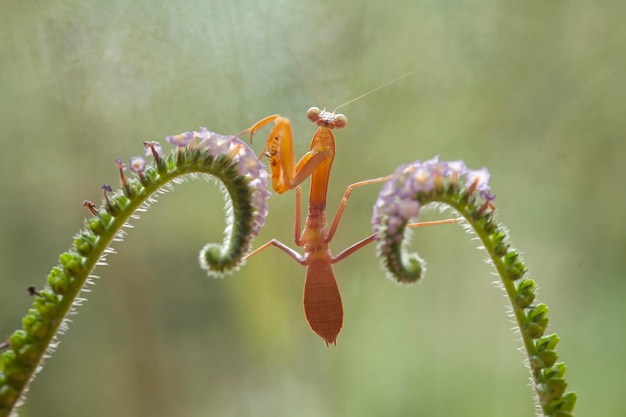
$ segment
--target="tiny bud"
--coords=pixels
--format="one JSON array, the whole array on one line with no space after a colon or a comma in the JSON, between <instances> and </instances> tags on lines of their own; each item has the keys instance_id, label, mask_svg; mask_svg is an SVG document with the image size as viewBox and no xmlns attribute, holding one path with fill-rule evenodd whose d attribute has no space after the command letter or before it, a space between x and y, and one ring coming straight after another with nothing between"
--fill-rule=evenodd
<instances>
[{"instance_id":1,"label":"tiny bud","mask_svg":"<svg viewBox=\"0 0 626 417\"><path fill-rule=\"evenodd\" d=\"M112 207L112 205L108 195L109 192L112 192L112 189L110 185L109 184L105 184L100 188L102 188L104 196L104 198L110 210Z\"/></svg>"},{"instance_id":2,"label":"tiny bud","mask_svg":"<svg viewBox=\"0 0 626 417\"><path fill-rule=\"evenodd\" d=\"M95 204L88 200L84 200L82 204L82 205L88 209L93 216L97 216L98 214L97 209Z\"/></svg>"},{"instance_id":3,"label":"tiny bud","mask_svg":"<svg viewBox=\"0 0 626 417\"><path fill-rule=\"evenodd\" d=\"M120 181L122 186L125 187L127 186L127 181L125 177L124 172L126 169L126 165L122 162L121 158L116 158L115 162L117 166L119 171Z\"/></svg>"},{"instance_id":4,"label":"tiny bud","mask_svg":"<svg viewBox=\"0 0 626 417\"><path fill-rule=\"evenodd\" d=\"M126 169L126 167L124 163L122 161L120 157L116 158L115 162L118 168L118 169L122 170L122 171Z\"/></svg>"},{"instance_id":5,"label":"tiny bud","mask_svg":"<svg viewBox=\"0 0 626 417\"><path fill-rule=\"evenodd\" d=\"M31 285L32 286L28 286L27 290L30 296L40 296L40 294L36 289L36 287Z\"/></svg>"}]
</instances>

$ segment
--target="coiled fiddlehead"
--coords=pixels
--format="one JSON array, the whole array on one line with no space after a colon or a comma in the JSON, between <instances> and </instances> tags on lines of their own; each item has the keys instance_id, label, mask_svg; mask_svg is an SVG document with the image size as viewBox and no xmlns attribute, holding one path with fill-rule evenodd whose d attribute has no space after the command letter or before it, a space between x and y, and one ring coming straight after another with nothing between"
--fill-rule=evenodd
<instances>
[{"instance_id":1,"label":"coiled fiddlehead","mask_svg":"<svg viewBox=\"0 0 626 417\"><path fill-rule=\"evenodd\" d=\"M397 168L391 179L384 184L374 208L373 223L377 244L377 252L383 266L391 278L401 283L413 283L422 277L424 264L417 254L409 254L404 251L404 234L410 219L418 216L422 207L432 203L445 204L458 212L481 241L500 277L505 291L511 303L514 316L519 327L538 400L538 415L557 417L572 417L577 397L574 392L565 393L567 386L564 377L566 366L563 362L557 362L558 357L555 349L560 339L556 334L544 335L548 324L546 304L535 304L536 288L534 281L526 277L527 269L517 251L508 244L508 233L494 221L494 197L489 188L489 174L486 168L479 170L468 170L462 161L442 162L435 158L424 162L417 161Z\"/></svg>"},{"instance_id":2,"label":"coiled fiddlehead","mask_svg":"<svg viewBox=\"0 0 626 417\"><path fill-rule=\"evenodd\" d=\"M53 352L58 343L57 336L68 329L67 315L85 300L79 297L86 284L93 284L92 270L98 265L106 265L106 255L113 252L109 245L112 241L121 240L128 220L138 211L144 211L154 200L155 196L166 191L172 184L191 177L208 176L217 179L226 198L227 226L222 244L209 243L200 251L200 264L210 275L217 277L237 269L250 249L252 240L263 226L267 212L267 172L254 153L245 143L232 136L222 136L203 128L198 132L189 132L165 138L177 148L166 156L162 155L161 145L157 142L144 142L145 154L154 158L153 163L147 163L143 157L132 157L127 167L135 174L137 178L127 178L125 172L127 168L120 159L115 161L120 175L121 190L114 193L110 186L104 184L104 202L100 208L87 200L83 204L94 217L87 220L85 226L75 237L71 249L60 255L59 262L48 275L46 287L39 291L32 287L28 289L34 297L33 305L22 321L22 329L16 331L0 347L3 351L0 357L0 416L8 416L23 399L29 384L41 366L42 360Z\"/></svg>"}]
</instances>

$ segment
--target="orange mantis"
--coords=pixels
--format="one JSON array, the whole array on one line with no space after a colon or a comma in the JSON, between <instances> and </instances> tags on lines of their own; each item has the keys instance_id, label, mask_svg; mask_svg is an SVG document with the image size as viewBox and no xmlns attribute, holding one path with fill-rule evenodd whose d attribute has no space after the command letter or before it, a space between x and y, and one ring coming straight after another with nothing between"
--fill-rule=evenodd
<instances>
[{"instance_id":1,"label":"orange mantis","mask_svg":"<svg viewBox=\"0 0 626 417\"><path fill-rule=\"evenodd\" d=\"M295 164L292 127L289 120L276 114L262 119L247 130L251 139L257 130L273 122L274 125L268 137L266 145L259 158L265 156L269 158L274 190L279 194L295 188L296 196L296 208L294 227L294 240L296 245L303 248L304 255L275 239L270 240L246 256L246 260L271 246L277 247L297 262L306 267L306 272L303 301L305 316L312 330L325 340L326 345L335 344L343 323L343 307L340 293L333 270L333 264L337 263L375 240L374 234L348 247L337 255L333 255L329 246L337 230L350 194L356 187L387 181L391 176L382 177L358 182L348 185L333 221L329 229L325 215L328 185L335 154L335 140L332 130L347 126L347 116L335 113L338 109L407 75L406 74L341 105L331 112L314 107L307 111L307 118L318 126L311 143L310 150ZM309 203L304 229L301 230L301 195L300 184L311 176ZM410 227L456 222L457 219L444 220L411 224Z\"/></svg>"}]
</instances>

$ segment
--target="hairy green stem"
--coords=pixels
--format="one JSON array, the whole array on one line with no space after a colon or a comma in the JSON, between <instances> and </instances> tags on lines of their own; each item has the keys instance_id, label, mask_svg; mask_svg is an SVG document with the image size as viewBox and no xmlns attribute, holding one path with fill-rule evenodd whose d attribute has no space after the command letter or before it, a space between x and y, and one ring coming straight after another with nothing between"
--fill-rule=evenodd
<instances>
[{"instance_id":1,"label":"hairy green stem","mask_svg":"<svg viewBox=\"0 0 626 417\"><path fill-rule=\"evenodd\" d=\"M48 277L46 288L38 291L34 288L28 288L34 298L32 307L22 321L22 329L15 331L2 347L4 351L0 357L0 416L8 416L23 399L29 385L40 367L43 360L53 352L57 344L57 335L68 329L67 315L84 301L79 296L87 284L93 284L91 273L96 266L105 264L106 254L112 253L109 244L123 238L123 229L133 214L146 208L164 188L182 180L209 176L218 180L227 202L227 229L223 244L208 244L200 253L201 266L211 275L218 276L236 269L250 249L252 239L263 225L267 211L265 202L269 194L266 190L267 173L250 148L234 137L217 135L204 129L199 132L190 132L167 139L178 147L166 157L161 156L160 144L146 141L146 150L154 156L154 163L148 164L140 157L131 158L130 168L139 178L126 178L125 173L126 167L118 158L116 162L120 176L121 190L113 194L110 186L104 185L104 203L99 209L87 200L83 204L93 216L76 236L71 249L60 255L59 264L52 269Z\"/></svg>"},{"instance_id":2,"label":"hairy green stem","mask_svg":"<svg viewBox=\"0 0 626 417\"><path fill-rule=\"evenodd\" d=\"M217 179L227 199L227 226L224 240L221 244L209 243L200 251L200 264L210 275L218 277L237 269L250 249L252 240L263 225L267 210L267 173L250 148L235 137L218 135L203 129L199 132L188 132L166 138L178 148L163 158L161 148L157 142L144 142L146 152L155 158L150 165L141 157L130 158L129 168L138 178L126 178L126 166L118 159L116 163L120 176L121 190L114 193L109 185L103 186L104 201L100 209L87 200L83 204L93 216L75 237L72 249L60 255L59 264L50 271L45 289L28 288L34 298L32 307L22 321L22 329L15 331L0 348L0 417L7 417L23 399L29 385L45 357L57 347L57 335L67 330L66 316L84 300L79 297L87 284L93 284L91 273L96 266L104 264L112 241L123 239L123 229L134 213L146 209L157 194L183 179L209 176ZM409 221L417 217L422 207L433 203L444 204L456 210L479 237L499 275L512 307L527 355L537 399L538 414L553 417L572 417L576 399L576 393L566 391L565 364L557 361L556 346L560 340L556 334L544 335L548 324L546 304L534 304L536 293L535 282L525 276L528 270L517 252L510 247L506 230L494 221L494 197L489 190L487 170L468 170L462 161L441 162L436 159L400 166L383 187L374 208L373 223L378 256L391 277L401 283L412 283L420 279L424 271L423 262L417 254L409 254L404 249L405 228L416 226Z\"/></svg>"},{"instance_id":3,"label":"hairy green stem","mask_svg":"<svg viewBox=\"0 0 626 417\"><path fill-rule=\"evenodd\" d=\"M526 352L536 394L538 415L560 417L572 416L577 396L572 392L565 393L567 385L563 377L566 369L564 362L555 362L558 358L555 348L559 340L556 334L544 335L548 322L546 304L533 304L536 295L534 282L525 276L527 269L517 252L510 247L508 236L503 227L494 222L495 196L491 194L488 184L489 174L486 169L469 171L461 161L449 162L440 162L436 159L423 162L418 161L399 167L389 181L385 183L375 206L373 222L378 244L377 250L383 265L392 279L402 283L412 283L420 279L424 269L422 260L415 254L409 254L404 251L404 233L410 219L416 217L423 206L434 203L447 205L458 212L480 239L499 275L505 291L510 301Z\"/></svg>"}]
</instances>

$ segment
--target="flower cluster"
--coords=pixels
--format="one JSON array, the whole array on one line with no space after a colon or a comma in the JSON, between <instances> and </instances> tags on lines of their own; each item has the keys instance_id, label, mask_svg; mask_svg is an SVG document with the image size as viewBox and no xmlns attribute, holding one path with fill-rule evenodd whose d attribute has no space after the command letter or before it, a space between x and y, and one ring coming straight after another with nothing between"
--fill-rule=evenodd
<instances>
[{"instance_id":1,"label":"flower cluster","mask_svg":"<svg viewBox=\"0 0 626 417\"><path fill-rule=\"evenodd\" d=\"M270 194L267 190L267 181L268 175L266 169L256 156L253 150L244 142L232 135L223 135L210 131L202 126L199 131L186 132L165 137L167 142L176 146L180 153L188 149L207 150L210 156L216 157L221 155L236 163L239 174L247 179L249 187L255 190L252 197L252 203L254 214L254 218L252 230L252 236L257 236L260 230L264 225L268 211L266 201ZM153 156L158 164L162 155L162 147L158 141L144 141L144 156ZM128 165L131 171L143 179L146 163L145 159L140 156L133 156L130 160ZM116 162L121 172L126 168L119 158Z\"/></svg>"},{"instance_id":2,"label":"flower cluster","mask_svg":"<svg viewBox=\"0 0 626 417\"><path fill-rule=\"evenodd\" d=\"M494 208L492 202L495 197L489 191L489 174L486 168L475 170L468 169L463 161L442 162L436 157L426 161L417 161L399 166L382 188L374 207L372 222L379 254L385 267L395 279L401 282L413 282L421 277L423 270L423 262L417 255L405 256L401 253L401 245L404 239L404 231L410 220L418 216L423 205L458 195L458 200L475 203L481 198L482 202L476 211L478 216L489 214Z\"/></svg>"},{"instance_id":3,"label":"flower cluster","mask_svg":"<svg viewBox=\"0 0 626 417\"><path fill-rule=\"evenodd\" d=\"M143 156L132 157L127 165L119 158L115 161L122 189L115 192L109 184L102 185L104 201L100 208L87 199L82 203L92 216L74 238L71 248L60 255L58 263L49 273L46 285L42 290L30 285L28 292L33 298L32 306L22 321L22 327L0 343L0 416L8 416L23 399L28 387L47 354L51 354L58 344L57 336L68 330L68 316L87 299L79 295L89 292L88 286L94 283L93 269L98 265L106 265L106 256L114 252L109 244L122 239L129 219L136 218L136 212L147 209L156 196L186 178L210 177L216 179L226 197L227 226L222 244L209 243L200 252L201 265L212 277L235 271L244 261L252 241L264 224L267 213L267 172L250 147L235 136L224 136L202 128L196 131L169 136L165 140L177 148L165 156L160 143L152 141L144 142L145 156L152 156L155 163L148 163ZM384 184L374 207L373 224L378 254L385 268L398 282L414 282L422 276L424 262L415 254L405 254L402 249L405 230L425 223L409 223L418 216L422 207L432 203L442 203L456 210L461 217L437 222L455 222L464 218L482 243L502 281L528 355L528 361L543 416L571 417L577 398L574 392L566 392L565 364L557 361L556 346L560 340L556 334L545 334L548 324L547 305L535 302L536 283L526 276L528 270L517 251L511 248L506 230L494 221L494 196L489 189L489 174L486 168L475 170L468 169L463 161L442 162L435 158L422 162L418 161L400 166ZM126 177L127 169L137 177ZM361 242L370 243L370 237Z\"/></svg>"},{"instance_id":4,"label":"flower cluster","mask_svg":"<svg viewBox=\"0 0 626 417\"><path fill-rule=\"evenodd\" d=\"M168 142L176 146L176 150L164 155L160 143L152 141L144 141L144 154L154 158L154 163L148 163L144 156L134 156L125 164L120 157L115 160L121 188L115 192L109 184L102 185L104 200L101 207L86 199L82 204L91 214L84 227L75 237L71 249L60 255L59 262L48 275L47 285L44 289L27 288L33 299L32 307L22 322L22 329L16 331L5 341L0 341L0 415L8 415L22 397L47 351L51 353L58 344L57 335L67 330L69 321L65 318L86 300L78 294L90 291L86 286L94 283L92 272L97 265L106 265L106 256L115 252L109 245L113 242L122 240L125 234L123 229L131 218L137 218L136 213L146 210L158 195L186 179L209 177L216 179L226 197L227 226L222 244L207 244L201 253L202 266L215 276L237 269L250 249L252 240L264 224L267 211L267 172L250 147L235 137L216 134L203 128L198 132L189 132L165 138ZM128 170L137 177L127 176Z\"/></svg>"},{"instance_id":5,"label":"flower cluster","mask_svg":"<svg viewBox=\"0 0 626 417\"><path fill-rule=\"evenodd\" d=\"M267 200L271 194L267 189L267 185L268 173L264 166L257 157L253 149L235 136L224 136L208 130L203 126L199 132L193 132L194 139L199 139L198 148L207 148L211 156L224 155L236 163L239 174L245 177L248 181L248 186L255 190L252 197L252 204L254 208L254 224L252 230L252 235L257 236L260 230L265 225L265 219L268 213Z\"/></svg>"},{"instance_id":6,"label":"flower cluster","mask_svg":"<svg viewBox=\"0 0 626 417\"><path fill-rule=\"evenodd\" d=\"M264 225L268 211L266 202L270 194L267 190L268 172L250 147L236 136L218 134L203 127L198 131L192 131L166 137L166 141L176 146L178 151L177 169L183 169L188 160L198 159L194 155L204 155L223 172L221 190L230 196L226 203L227 223L223 244L210 243L204 246L200 252L200 265L211 276L220 277L227 273L232 273L241 265L243 256L249 252L252 240ZM144 142L146 155L152 154L159 166L161 147L155 142ZM144 167L139 160L132 159L130 165ZM245 192L240 188L245 186ZM140 179L142 174L138 172Z\"/></svg>"}]
</instances>

